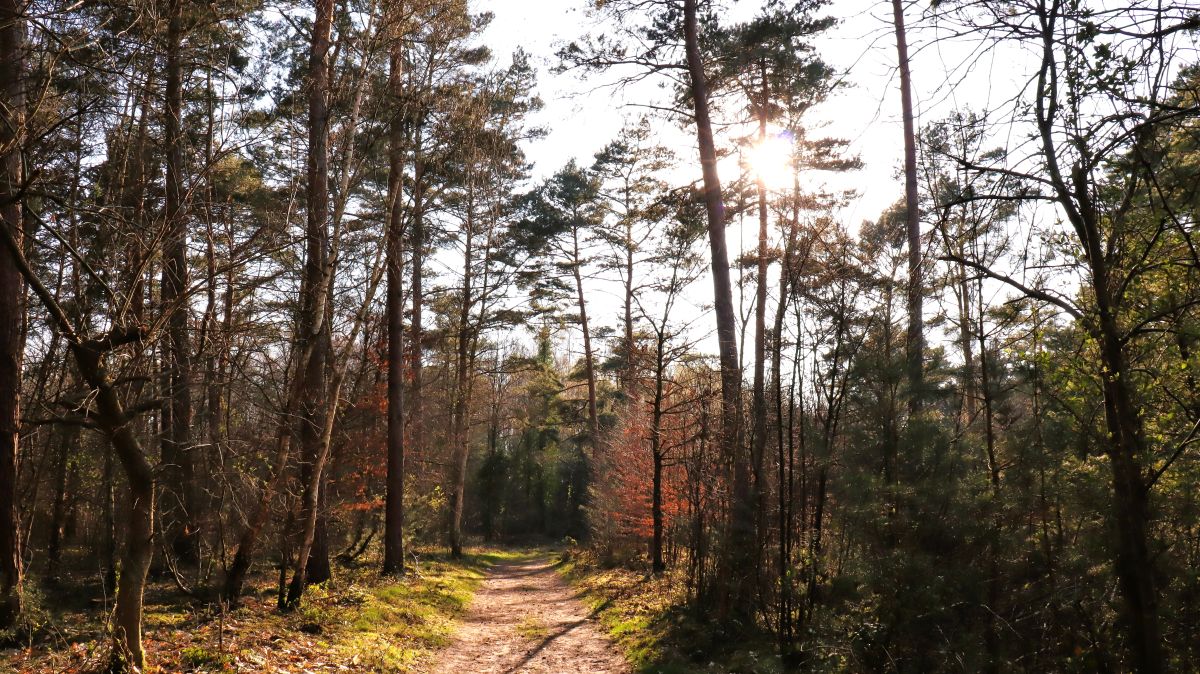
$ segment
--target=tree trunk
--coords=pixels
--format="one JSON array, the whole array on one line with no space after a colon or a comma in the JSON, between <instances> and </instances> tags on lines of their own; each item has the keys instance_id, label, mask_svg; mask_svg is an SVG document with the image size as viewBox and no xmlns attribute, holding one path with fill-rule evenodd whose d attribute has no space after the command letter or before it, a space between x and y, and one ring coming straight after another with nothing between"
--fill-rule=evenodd
<instances>
[{"instance_id":1,"label":"tree trunk","mask_svg":"<svg viewBox=\"0 0 1200 674\"><path fill-rule=\"evenodd\" d=\"M68 486L68 474L73 471L73 463L71 459L71 452L79 437L79 427L72 425L62 430L60 434L60 448L55 460L54 491L49 538L47 548L47 581L52 584L58 583L58 570L61 559L62 540L67 517L67 507L70 496Z\"/></svg>"},{"instance_id":2,"label":"tree trunk","mask_svg":"<svg viewBox=\"0 0 1200 674\"><path fill-rule=\"evenodd\" d=\"M84 341L79 337L61 305L31 269L12 227L0 227L0 237L8 251L8 258L45 307L54 325L67 338L80 375L94 394L97 425L109 441L126 474L130 492L128 531L113 614L113 670L138 671L144 669L145 658L141 640L141 622L144 590L153 552L155 501L155 473L134 433L134 425L122 406L104 363L106 353L129 343L140 343L146 336L141 328L114 331L101 338Z\"/></svg>"},{"instance_id":3,"label":"tree trunk","mask_svg":"<svg viewBox=\"0 0 1200 674\"><path fill-rule=\"evenodd\" d=\"M424 218L424 171L419 127L416 131L416 146L414 150L413 213L411 219L412 232L410 237L412 261L411 282L412 307L410 325L409 356L411 360L411 381L409 401L410 410L410 450L420 461L424 451L423 392L423 312Z\"/></svg>"},{"instance_id":4,"label":"tree trunk","mask_svg":"<svg viewBox=\"0 0 1200 674\"><path fill-rule=\"evenodd\" d=\"M755 505L750 482L750 463L742 445L740 402L741 394L741 371L738 359L736 328L725 234L725 213L721 186L717 168L717 156L709 111L708 88L701 54L697 0L684 0L684 33L691 93L695 116L698 146L703 175L704 196L711 256L711 270L714 286L714 302L721 371L722 403L720 449L733 466L733 502L729 536L725 558L725 575L729 581L723 588L722 607L723 618L749 627L753 620L755 593L751 583L757 565L755 539Z\"/></svg>"},{"instance_id":5,"label":"tree trunk","mask_svg":"<svg viewBox=\"0 0 1200 674\"><path fill-rule=\"evenodd\" d=\"M93 343L84 343L72 338L72 350L81 375L95 393L98 425L109 440L127 477L130 498L128 527L118 583L112 626L114 667L121 671L142 671L145 667L145 655L142 644L141 627L144 591L153 553L154 522L156 489L154 471L134 434L132 421L123 409L103 363L105 349Z\"/></svg>"},{"instance_id":6,"label":"tree trunk","mask_svg":"<svg viewBox=\"0 0 1200 674\"><path fill-rule=\"evenodd\" d=\"M172 0L168 22L164 128L166 147L165 193L166 233L164 238L161 300L163 312L168 313L166 379L167 384L162 455L166 487L160 505L163 511L163 533L179 561L192 565L199 562L198 498L195 492L195 470L190 431L192 426L191 361L188 319L187 216L183 202L183 138L181 128L183 97L181 56L183 35L182 17L183 0Z\"/></svg>"},{"instance_id":7,"label":"tree trunk","mask_svg":"<svg viewBox=\"0 0 1200 674\"><path fill-rule=\"evenodd\" d=\"M634 300L634 258L633 219L630 213L632 205L628 184L625 191L625 222L624 242L625 252L623 284L624 288L623 307L623 317L624 339L623 389L626 395L630 395L633 390L635 378L635 355L633 310Z\"/></svg>"},{"instance_id":8,"label":"tree trunk","mask_svg":"<svg viewBox=\"0 0 1200 674\"><path fill-rule=\"evenodd\" d=\"M298 606L308 582L321 582L328 579L327 540L322 540L323 532L320 510L324 500L322 484L326 464L330 455L333 425L336 418L336 403L325 415L325 425L322 429L319 449L305 484L299 520L303 526L300 545L296 559L296 567L283 608L290 611ZM326 559L322 561L326 566L323 577L313 577L309 572L314 563L323 563L316 552L318 544L325 547ZM343 369L336 374L330 399L336 402L339 398L345 373Z\"/></svg>"},{"instance_id":9,"label":"tree trunk","mask_svg":"<svg viewBox=\"0 0 1200 674\"><path fill-rule=\"evenodd\" d=\"M469 456L468 415L469 346L470 342L469 326L472 289L472 277L474 222L474 198L468 197L466 209L462 298L459 309L454 392L451 425L451 437L454 454L453 462L453 488L450 500L450 523L449 540L452 557L461 558L463 550L462 523Z\"/></svg>"},{"instance_id":10,"label":"tree trunk","mask_svg":"<svg viewBox=\"0 0 1200 674\"><path fill-rule=\"evenodd\" d=\"M1168 670L1159 615L1154 559L1149 552L1149 486L1141 461L1145 454L1145 438L1124 349L1127 343L1118 317L1118 284L1114 283L1102 231L1102 218L1090 196L1095 188L1086 169L1078 162L1072 165L1069 177L1064 175L1054 127L1060 97L1056 55L1056 15L1043 17L1043 50L1036 90L1035 111L1045 169L1057 200L1071 224L1083 250L1089 274L1090 289L1095 300L1094 318L1085 327L1099 347L1107 439L1106 449L1113 478L1113 517L1115 522L1114 569L1124 600L1123 620L1129 633L1127 645L1134 670L1143 674L1157 674Z\"/></svg>"},{"instance_id":11,"label":"tree trunk","mask_svg":"<svg viewBox=\"0 0 1200 674\"><path fill-rule=\"evenodd\" d=\"M577 292L577 297L584 348L584 360L588 397L587 401L590 438L594 452L595 445L599 437L596 383L593 352L584 291L581 272L581 264L578 237L578 227L572 227L573 259L572 270Z\"/></svg>"},{"instance_id":12,"label":"tree trunk","mask_svg":"<svg viewBox=\"0 0 1200 674\"><path fill-rule=\"evenodd\" d=\"M921 409L924 391L923 377L924 343L922 270L922 256L917 174L917 154L909 58L903 11L902 0L892 0L893 16L897 47L905 153L904 171L905 176L906 231L908 251L908 276L907 299L908 324L907 333L907 373L909 385L909 414L916 414Z\"/></svg>"},{"instance_id":13,"label":"tree trunk","mask_svg":"<svg viewBox=\"0 0 1200 674\"><path fill-rule=\"evenodd\" d=\"M784 424L784 402L782 380L782 339L784 320L790 293L790 279L793 269L795 243L798 227L798 213L794 213L781 262L779 293L773 327L774 347L771 355L774 380L777 474L778 574L779 583L778 640L781 657L785 669L794 666L791 561L792 532L791 509L792 432ZM798 193L798 173L794 172L794 192Z\"/></svg>"},{"instance_id":14,"label":"tree trunk","mask_svg":"<svg viewBox=\"0 0 1200 674\"><path fill-rule=\"evenodd\" d=\"M764 487L762 474L767 442L767 420L765 388L766 342L766 308L768 292L768 195L764 176L759 171L756 177L757 204L759 227L758 236L754 352L752 395L752 452L753 495L757 517L756 528L759 538L755 546L761 549L763 545L761 538L767 534L765 505L763 501ZM770 93L765 63L760 63L762 86L758 115L760 145L766 142Z\"/></svg>"},{"instance_id":15,"label":"tree trunk","mask_svg":"<svg viewBox=\"0 0 1200 674\"><path fill-rule=\"evenodd\" d=\"M1162 647L1162 637L1158 612L1158 592L1154 576L1154 562L1149 550L1149 494L1139 459L1143 454L1143 438L1137 411L1132 401L1129 373L1119 337L1118 326L1102 299L1099 304L1104 393L1105 418L1110 440L1108 451L1113 476L1114 506L1117 540L1115 562L1117 575L1125 601L1125 621L1129 630L1129 647L1133 656L1134 668L1142 674L1155 674L1168 671Z\"/></svg>"},{"instance_id":16,"label":"tree trunk","mask_svg":"<svg viewBox=\"0 0 1200 674\"><path fill-rule=\"evenodd\" d=\"M13 254L0 256L0 629L15 625L21 613L22 578L20 529L16 501L20 431L25 285ZM0 227L4 227L19 248L25 244L22 214L24 121L24 40L25 24L21 15L24 3L17 0L0 0L0 148Z\"/></svg>"},{"instance_id":17,"label":"tree trunk","mask_svg":"<svg viewBox=\"0 0 1200 674\"><path fill-rule=\"evenodd\" d=\"M330 346L330 336L326 301L329 259L329 175L328 156L329 122L328 100L329 90L329 59L334 7L334 0L316 0L309 68L309 108L308 197L303 304L300 317L301 339L311 340L311 353L303 373L299 438L301 457L301 478L305 488L304 503L313 502L318 509L323 463L320 459L326 410L326 369ZM321 582L328 579L330 570L323 518L318 516L317 528L308 558L297 560L298 569L304 567L306 581Z\"/></svg>"},{"instance_id":18,"label":"tree trunk","mask_svg":"<svg viewBox=\"0 0 1200 674\"><path fill-rule=\"evenodd\" d=\"M653 465L652 492L652 516L653 528L652 551L652 570L654 574L660 574L665 571L663 556L663 528L664 524L662 486L663 459L661 435L662 429L665 365L665 353L666 328L665 320L657 338L655 381L655 393L652 414L651 443Z\"/></svg>"},{"instance_id":19,"label":"tree trunk","mask_svg":"<svg viewBox=\"0 0 1200 674\"><path fill-rule=\"evenodd\" d=\"M398 21L401 14L400 3L396 3L395 16L390 27L393 31L390 57L389 88L395 107L389 126L389 217L386 234L387 258L386 320L387 326L387 464L383 574L403 574L405 570L404 547L404 432L403 269L403 199L402 190L404 151L403 119L400 113L403 78L404 53Z\"/></svg>"}]
</instances>

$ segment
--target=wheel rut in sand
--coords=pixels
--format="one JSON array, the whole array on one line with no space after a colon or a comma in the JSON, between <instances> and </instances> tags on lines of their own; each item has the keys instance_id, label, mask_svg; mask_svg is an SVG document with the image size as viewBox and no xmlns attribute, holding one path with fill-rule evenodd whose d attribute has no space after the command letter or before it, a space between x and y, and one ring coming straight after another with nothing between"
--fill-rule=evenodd
<instances>
[{"instance_id":1,"label":"wheel rut in sand","mask_svg":"<svg viewBox=\"0 0 1200 674\"><path fill-rule=\"evenodd\" d=\"M434 671L440 674L567 674L571 673L628 674L631 669L616 647L600 630L595 618L555 570L549 555L536 558L503 563L493 567L469 606L450 645L434 656Z\"/></svg>"}]
</instances>

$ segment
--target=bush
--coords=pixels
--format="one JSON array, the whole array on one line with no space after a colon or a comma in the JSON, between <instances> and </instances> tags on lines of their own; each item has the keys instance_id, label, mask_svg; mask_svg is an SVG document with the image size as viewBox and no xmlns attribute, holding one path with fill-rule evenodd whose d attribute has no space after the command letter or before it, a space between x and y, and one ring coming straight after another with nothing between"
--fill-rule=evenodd
<instances>
[{"instance_id":1,"label":"bush","mask_svg":"<svg viewBox=\"0 0 1200 674\"><path fill-rule=\"evenodd\" d=\"M29 583L25 583L22 590L21 604L22 610L17 622L13 626L0 631L0 647L13 646L29 643L46 635L53 627L52 617L45 606L45 599L40 590Z\"/></svg>"}]
</instances>

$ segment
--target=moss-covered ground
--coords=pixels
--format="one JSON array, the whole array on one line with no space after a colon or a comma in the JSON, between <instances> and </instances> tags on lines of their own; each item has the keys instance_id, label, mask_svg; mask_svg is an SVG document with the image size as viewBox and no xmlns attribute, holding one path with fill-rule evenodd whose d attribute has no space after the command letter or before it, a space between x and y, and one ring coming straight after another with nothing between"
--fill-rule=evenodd
<instances>
[{"instance_id":1,"label":"moss-covered ground","mask_svg":"<svg viewBox=\"0 0 1200 674\"><path fill-rule=\"evenodd\" d=\"M581 596L599 619L604 629L616 641L639 674L774 674L783 671L769 635L740 635L736 640L723 637L714 622L688 605L686 588L680 574L668 573L656 576L622 567L605 567L585 551L575 551L560 566L560 572L579 589Z\"/></svg>"},{"instance_id":2,"label":"moss-covered ground","mask_svg":"<svg viewBox=\"0 0 1200 674\"><path fill-rule=\"evenodd\" d=\"M298 610L284 614L276 610L275 585L267 574L254 578L253 587L237 609L222 611L218 605L180 596L166 587L155 587L148 597L144 631L150 672L313 672L422 672L427 670L434 652L449 642L457 615L462 613L490 567L500 561L545 553L520 550L485 549L472 551L459 561L442 554L422 554L406 577L383 578L370 560L351 568L337 568L334 581L309 587ZM57 608L50 601L46 607L46 626L41 637L22 648L0 650L0 671L39 674L101 671L107 656L103 604Z\"/></svg>"}]
</instances>

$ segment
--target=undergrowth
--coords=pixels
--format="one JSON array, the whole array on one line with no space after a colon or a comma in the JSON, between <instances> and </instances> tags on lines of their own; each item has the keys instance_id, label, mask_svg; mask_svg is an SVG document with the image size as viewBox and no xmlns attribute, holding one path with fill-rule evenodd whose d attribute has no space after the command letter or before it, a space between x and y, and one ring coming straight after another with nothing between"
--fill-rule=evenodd
<instances>
[{"instance_id":1,"label":"undergrowth","mask_svg":"<svg viewBox=\"0 0 1200 674\"><path fill-rule=\"evenodd\" d=\"M189 601L165 591L148 597L144 630L149 672L258 672L287 673L346 672L383 673L424 671L432 653L448 643L456 616L462 613L484 577L486 569L500 561L519 558L525 553L502 550L481 550L457 560L438 554L424 554L406 577L397 579L381 577L374 562L337 570L333 582L308 587L298 610L282 615L276 609L270 574L259 575L238 608L223 613L218 606ZM52 635L13 650L0 650L0 672L13 671L32 674L69 674L101 671L107 654L103 609L91 609L54 614Z\"/></svg>"},{"instance_id":2,"label":"undergrowth","mask_svg":"<svg viewBox=\"0 0 1200 674\"><path fill-rule=\"evenodd\" d=\"M585 550L574 549L559 566L560 572L581 591L581 597L597 617L608 635L616 641L639 674L777 674L783 670L768 635L759 638L742 636L735 641L724 639L713 622L706 620L688 605L687 592L681 577L668 572L659 576L620 566L605 566Z\"/></svg>"}]
</instances>

